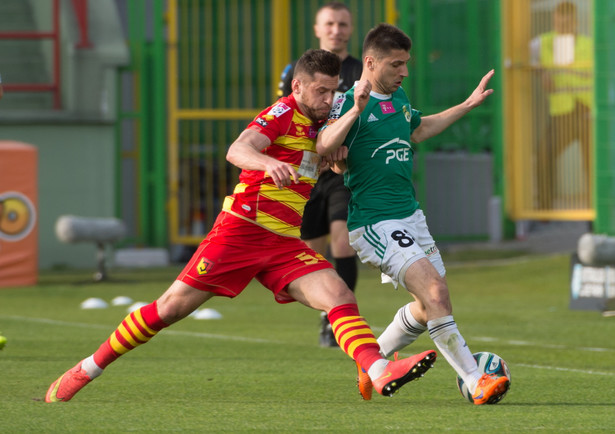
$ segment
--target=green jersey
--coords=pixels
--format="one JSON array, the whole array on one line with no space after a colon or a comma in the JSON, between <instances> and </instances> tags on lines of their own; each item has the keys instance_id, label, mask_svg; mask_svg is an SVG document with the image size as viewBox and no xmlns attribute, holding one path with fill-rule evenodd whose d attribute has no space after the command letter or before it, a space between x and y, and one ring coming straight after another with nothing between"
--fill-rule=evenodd
<instances>
[{"instance_id":1,"label":"green jersey","mask_svg":"<svg viewBox=\"0 0 615 434\"><path fill-rule=\"evenodd\" d=\"M383 95L372 92L367 106L351 128L343 144L348 147L347 168L345 175L345 183L351 193L347 226L351 230L385 220L406 218L412 215L419 206L412 182L413 158L414 152L410 142L412 131L420 125L421 120L419 111L413 109L403 89L399 88L393 95ZM328 126L354 106L354 86L335 102L329 117Z\"/></svg>"}]
</instances>

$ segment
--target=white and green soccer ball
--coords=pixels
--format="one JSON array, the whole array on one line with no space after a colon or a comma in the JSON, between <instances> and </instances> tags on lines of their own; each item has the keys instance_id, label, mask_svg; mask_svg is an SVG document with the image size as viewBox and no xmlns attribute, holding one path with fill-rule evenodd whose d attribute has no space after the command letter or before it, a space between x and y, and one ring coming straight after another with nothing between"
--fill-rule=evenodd
<instances>
[{"instance_id":1,"label":"white and green soccer ball","mask_svg":"<svg viewBox=\"0 0 615 434\"><path fill-rule=\"evenodd\" d=\"M511 376L509 368L505 360L500 357L496 354L489 352L478 352L473 354L473 356L477 362L479 371L481 373L494 374L498 376L506 376L511 382ZM458 375L456 380L458 388L462 396L471 403L473 403L472 394L464 382ZM505 395L504 393L498 401L502 399Z\"/></svg>"}]
</instances>

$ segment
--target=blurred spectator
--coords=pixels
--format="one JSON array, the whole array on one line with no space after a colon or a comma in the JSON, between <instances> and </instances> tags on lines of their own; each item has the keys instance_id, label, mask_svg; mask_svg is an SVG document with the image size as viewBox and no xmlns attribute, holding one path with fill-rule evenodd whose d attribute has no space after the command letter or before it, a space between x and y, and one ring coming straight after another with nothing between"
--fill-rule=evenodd
<instances>
[{"instance_id":1,"label":"blurred spectator","mask_svg":"<svg viewBox=\"0 0 615 434\"><path fill-rule=\"evenodd\" d=\"M553 30L540 35L532 41L530 46L532 62L540 83L547 99L548 113L543 142L539 143L537 175L538 183L538 204L543 210L561 206L555 203L558 191L558 178L557 167L559 158L575 140L579 143L581 164L577 166L578 180L585 179L588 186L591 164L591 125L593 90L593 43L590 37L578 33L577 5L570 1L563 1L557 5L552 14ZM589 194L586 194L583 206L589 207Z\"/></svg>"}]
</instances>

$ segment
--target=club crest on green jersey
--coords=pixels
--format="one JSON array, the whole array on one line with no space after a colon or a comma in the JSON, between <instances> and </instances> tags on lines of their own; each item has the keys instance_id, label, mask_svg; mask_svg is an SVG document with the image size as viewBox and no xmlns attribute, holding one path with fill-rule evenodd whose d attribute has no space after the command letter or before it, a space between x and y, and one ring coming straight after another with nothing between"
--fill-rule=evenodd
<instances>
[{"instance_id":1,"label":"club crest on green jersey","mask_svg":"<svg viewBox=\"0 0 615 434\"><path fill-rule=\"evenodd\" d=\"M412 114L411 113L411 109L409 105L404 105L402 108L405 118L408 123L412 122L411 121Z\"/></svg>"}]
</instances>

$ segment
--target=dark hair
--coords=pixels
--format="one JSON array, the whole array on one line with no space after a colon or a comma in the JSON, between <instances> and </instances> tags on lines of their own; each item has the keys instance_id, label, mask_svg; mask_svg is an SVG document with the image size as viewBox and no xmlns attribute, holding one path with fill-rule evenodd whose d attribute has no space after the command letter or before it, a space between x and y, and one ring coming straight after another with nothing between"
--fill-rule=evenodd
<instances>
[{"instance_id":1,"label":"dark hair","mask_svg":"<svg viewBox=\"0 0 615 434\"><path fill-rule=\"evenodd\" d=\"M337 1L334 1L329 3L325 4L318 9L315 15L316 17L322 10L326 9L330 9L338 11L342 10L346 10L351 16L352 18L352 13L347 5L341 2Z\"/></svg>"},{"instance_id":2,"label":"dark hair","mask_svg":"<svg viewBox=\"0 0 615 434\"><path fill-rule=\"evenodd\" d=\"M369 54L378 57L383 57L393 50L399 50L410 51L412 44L410 37L405 34L401 29L389 24L383 23L371 29L367 34L364 40L363 49L363 55Z\"/></svg>"},{"instance_id":3,"label":"dark hair","mask_svg":"<svg viewBox=\"0 0 615 434\"><path fill-rule=\"evenodd\" d=\"M340 74L341 66L341 60L337 55L328 51L321 49L308 49L297 61L294 72L294 77L300 74L305 74L313 78L316 73L321 73L333 77Z\"/></svg>"}]
</instances>

